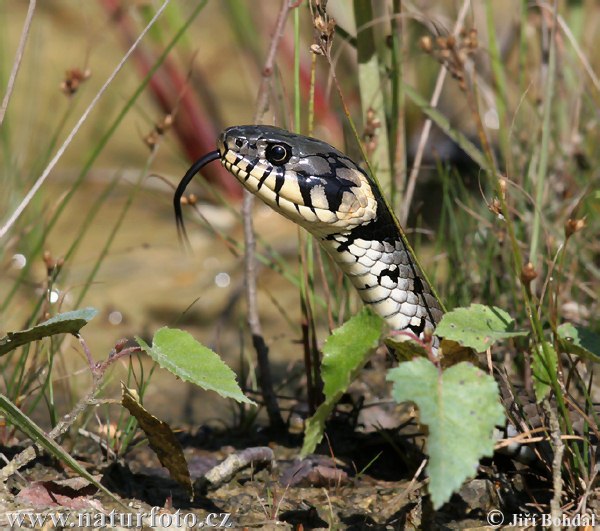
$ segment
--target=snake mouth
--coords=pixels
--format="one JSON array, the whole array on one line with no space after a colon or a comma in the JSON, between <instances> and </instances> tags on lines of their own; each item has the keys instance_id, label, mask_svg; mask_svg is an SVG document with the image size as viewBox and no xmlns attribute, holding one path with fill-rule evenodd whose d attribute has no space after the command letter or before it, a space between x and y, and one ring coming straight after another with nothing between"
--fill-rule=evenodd
<instances>
[{"instance_id":1,"label":"snake mouth","mask_svg":"<svg viewBox=\"0 0 600 531\"><path fill-rule=\"evenodd\" d=\"M181 200L187 187L196 174L207 164L221 158L221 154L219 150L215 150L208 153L195 162L188 170L177 187L174 197L174 206L177 229L179 238L185 240L187 240L181 205Z\"/></svg>"}]
</instances>

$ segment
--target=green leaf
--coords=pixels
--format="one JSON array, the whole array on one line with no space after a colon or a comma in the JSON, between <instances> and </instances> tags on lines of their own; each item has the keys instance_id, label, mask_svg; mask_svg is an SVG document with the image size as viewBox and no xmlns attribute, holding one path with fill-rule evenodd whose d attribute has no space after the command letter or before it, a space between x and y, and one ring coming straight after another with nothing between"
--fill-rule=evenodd
<instances>
[{"instance_id":1,"label":"green leaf","mask_svg":"<svg viewBox=\"0 0 600 531\"><path fill-rule=\"evenodd\" d=\"M320 405L314 415L307 420L303 447L301 451L302 456L312 453L323 436L326 421L336 404L367 360L372 350L377 347L382 332L383 324L382 318L374 314L369 308L365 307L358 313L337 329L328 337L323 347L322 376L324 384L325 401Z\"/></svg>"},{"instance_id":2,"label":"green leaf","mask_svg":"<svg viewBox=\"0 0 600 531\"><path fill-rule=\"evenodd\" d=\"M366 361L371 350L377 347L382 332L383 322L382 318L372 312L369 308L365 307L358 313L337 329L328 337L323 346L322 375L324 386L324 391L326 398L332 398L336 395L345 392L347 388Z\"/></svg>"},{"instance_id":3,"label":"green leaf","mask_svg":"<svg viewBox=\"0 0 600 531\"><path fill-rule=\"evenodd\" d=\"M558 361L557 353L551 344L543 341L543 345L535 348L533 352L532 367L534 390L537 402L539 402L548 395L556 376Z\"/></svg>"},{"instance_id":4,"label":"green leaf","mask_svg":"<svg viewBox=\"0 0 600 531\"><path fill-rule=\"evenodd\" d=\"M126 508L124 504L116 496L100 483L67 452L54 440L49 438L43 430L31 419L22 412L12 401L2 394L0 394L0 410L3 411L8 421L17 427L40 447L69 467L82 477L106 494L120 506Z\"/></svg>"},{"instance_id":5,"label":"green leaf","mask_svg":"<svg viewBox=\"0 0 600 531\"><path fill-rule=\"evenodd\" d=\"M479 304L472 304L467 308L458 308L445 314L436 328L436 335L455 341L463 346L470 347L480 352L484 351L494 343L499 340L514 337L527 335L528 331L514 331L514 322L508 313L499 308L486 306Z\"/></svg>"},{"instance_id":6,"label":"green leaf","mask_svg":"<svg viewBox=\"0 0 600 531\"><path fill-rule=\"evenodd\" d=\"M449 499L453 492L457 490L465 479L475 475L480 457L492 455L494 447L493 430L495 426L504 422L504 411L499 402L499 389L494 379L469 363L462 362L442 372L427 359L417 358L389 371L387 379L393 382L393 397L397 402L412 401L419 407L421 423L428 425L427 452L429 456L427 471L430 479L429 488L434 508L438 508Z\"/></svg>"},{"instance_id":7,"label":"green leaf","mask_svg":"<svg viewBox=\"0 0 600 531\"><path fill-rule=\"evenodd\" d=\"M404 337L395 335L389 335L384 338L384 342L389 348L393 349L396 357L399 361L408 361L412 359L416 356L428 357L428 353L421 343L409 338L408 339Z\"/></svg>"},{"instance_id":8,"label":"green leaf","mask_svg":"<svg viewBox=\"0 0 600 531\"><path fill-rule=\"evenodd\" d=\"M579 357L587 359L594 362L600 362L600 337L590 330L583 327L577 327L570 323L564 323L558 327L557 331L561 345L565 351L575 355Z\"/></svg>"},{"instance_id":9,"label":"green leaf","mask_svg":"<svg viewBox=\"0 0 600 531\"><path fill-rule=\"evenodd\" d=\"M197 341L187 332L181 330L164 327L155 333L152 346L148 346L141 338L135 337L138 344L162 367L168 370L183 380L191 382L204 389L214 391L224 397L231 398L237 401L252 404L256 404L244 395L237 383L235 374L221 359L217 354Z\"/></svg>"},{"instance_id":10,"label":"green leaf","mask_svg":"<svg viewBox=\"0 0 600 531\"><path fill-rule=\"evenodd\" d=\"M81 310L67 312L59 314L33 327L26 330L14 332L10 332L4 337L0 339L0 356L4 355L18 347L31 342L36 341L49 336L66 333L76 334L84 326L97 315L97 310L93 308L86 308Z\"/></svg>"}]
</instances>

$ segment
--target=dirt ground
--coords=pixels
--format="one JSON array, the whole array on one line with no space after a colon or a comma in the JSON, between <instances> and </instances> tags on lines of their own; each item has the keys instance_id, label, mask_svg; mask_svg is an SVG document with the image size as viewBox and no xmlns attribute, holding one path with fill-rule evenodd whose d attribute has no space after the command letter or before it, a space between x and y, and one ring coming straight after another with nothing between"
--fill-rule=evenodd
<instances>
[{"instance_id":1,"label":"dirt ground","mask_svg":"<svg viewBox=\"0 0 600 531\"><path fill-rule=\"evenodd\" d=\"M489 529L488 514L499 507L509 519L514 514L527 514L531 491L535 491L539 503L547 503L550 491L546 480L531 467L521 467L502 454L483 462L476 479L469 481L441 510L433 511L426 490L426 481L414 478L424 459L422 429L414 423L410 409L379 400L362 407L345 404L329 425L326 439L316 453L301 461L298 457L302 439L298 434L254 428L244 433L238 430L219 430L205 425L177 432L197 491L193 499L168 474L148 445L136 446L119 459L107 456L101 445L81 436L71 453L122 500L128 511L136 515L144 512L147 526L153 513L155 526L187 514L189 524L195 514L198 521L219 514L233 529ZM124 518L125 509L81 480L75 485L64 482L74 474L49 458L40 457L8 482L2 497L1 525L8 525L7 514L24 509L50 515L60 513L74 519L78 513L95 519L102 509L106 515L113 509L116 518ZM212 484L201 478L230 455L244 456L250 453L256 458L249 466L234 470L231 477L224 475ZM391 428L375 428L374 424L390 424L392 418L406 421ZM12 446L2 450L9 458L20 448ZM366 369L366 377L372 376L373 369Z\"/></svg>"}]
</instances>

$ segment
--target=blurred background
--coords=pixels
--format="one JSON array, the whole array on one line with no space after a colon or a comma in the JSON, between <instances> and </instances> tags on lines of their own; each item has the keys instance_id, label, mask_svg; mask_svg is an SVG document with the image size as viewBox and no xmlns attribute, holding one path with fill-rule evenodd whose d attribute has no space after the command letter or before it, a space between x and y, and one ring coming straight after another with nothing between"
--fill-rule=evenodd
<instances>
[{"instance_id":1,"label":"blurred background","mask_svg":"<svg viewBox=\"0 0 600 531\"><path fill-rule=\"evenodd\" d=\"M0 242L0 335L28 327L58 312L93 306L100 314L81 331L96 361L105 359L118 338L149 338L162 326L180 326L220 354L250 388L255 387L254 354L247 330L243 286L241 187L215 162L187 190L194 194L184 210L193 253L185 253L177 238L172 205L174 188L193 161L214 148L216 135L227 125L252 123L264 65L281 4L275 1L215 0L171 3L118 74L18 222ZM595 1L558 1L563 26L555 27L550 4L540 2L376 1L372 3L329 0L327 9L338 25L330 54L343 98L375 168L426 268L449 306L488 301L519 314L508 258L503 255L504 234L490 206L494 196L473 158L456 144L466 139L480 150L476 122L456 69L445 82L437 108L448 125L438 116L424 151L414 193L406 204L407 186L426 115L425 109L443 65L448 63L446 38L453 30L462 8L461 63L466 72L476 72L478 109L501 170L513 184L507 188L526 256L537 257L540 292L562 237L566 218L589 216L590 236L567 260L560 310L572 320L597 326L598 271L597 200L586 199L598 184L597 164L599 72L596 50L600 9ZM82 113L162 2L148 0L38 1L21 67L0 133L0 224L4 224L50 161ZM362 160L325 58L312 52L315 13L304 0L291 10L276 57L265 121L317 137ZM300 287L306 270L298 265L307 245L296 226L258 203L253 214L258 241L260 315L278 386L287 379L289 392L302 389L303 317ZM79 343L73 337L48 341L0 359L4 380L0 388L47 425L47 408L63 413L90 385L91 378ZM234 417L234 407L157 369L143 401L154 414L181 424ZM324 256L324 267L314 266L315 307L312 323L317 342L361 305ZM23 0L0 0L0 87L6 88L29 4ZM117 399L119 380L146 381L153 363L143 357L121 361L111 374L104 396ZM556 30L556 66L549 68L550 34ZM532 249L529 242L537 222L540 244ZM555 89L546 110L548 75ZM28 402L28 395L41 393L45 399Z\"/></svg>"}]
</instances>

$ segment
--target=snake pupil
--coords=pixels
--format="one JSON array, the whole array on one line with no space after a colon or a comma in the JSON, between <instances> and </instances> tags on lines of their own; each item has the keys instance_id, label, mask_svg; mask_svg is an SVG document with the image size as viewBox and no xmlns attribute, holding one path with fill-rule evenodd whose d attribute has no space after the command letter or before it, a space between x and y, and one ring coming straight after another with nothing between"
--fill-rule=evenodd
<instances>
[{"instance_id":1,"label":"snake pupil","mask_svg":"<svg viewBox=\"0 0 600 531\"><path fill-rule=\"evenodd\" d=\"M265 154L267 160L271 163L277 166L283 165L290 160L291 156L291 149L282 144L270 144L267 148Z\"/></svg>"}]
</instances>

